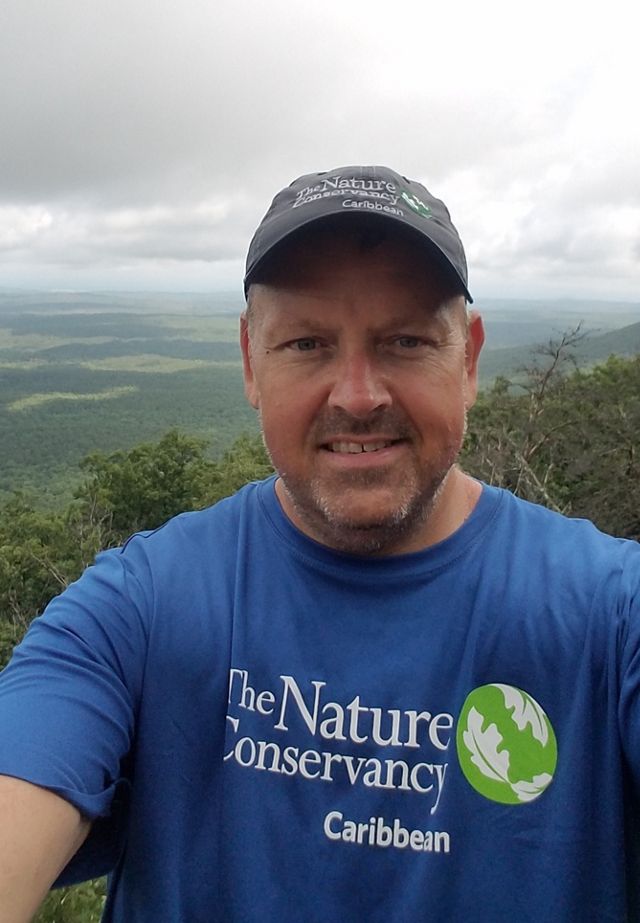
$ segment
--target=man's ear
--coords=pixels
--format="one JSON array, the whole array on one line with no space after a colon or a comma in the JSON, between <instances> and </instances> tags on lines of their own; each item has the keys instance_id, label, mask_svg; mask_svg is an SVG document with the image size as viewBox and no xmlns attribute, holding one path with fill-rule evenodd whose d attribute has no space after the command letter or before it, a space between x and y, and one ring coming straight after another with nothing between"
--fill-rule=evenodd
<instances>
[{"instance_id":1,"label":"man's ear","mask_svg":"<svg viewBox=\"0 0 640 923\"><path fill-rule=\"evenodd\" d=\"M259 394L254 372L253 368L251 339L249 332L249 323L245 312L243 312L240 319L240 344L242 356L243 368L244 390L248 401L254 409L259 409Z\"/></svg>"},{"instance_id":2,"label":"man's ear","mask_svg":"<svg viewBox=\"0 0 640 923\"><path fill-rule=\"evenodd\" d=\"M465 397L465 406L469 410L476 401L478 389L478 366L480 353L485 339L484 329L482 319L478 312L472 311L469 315L467 326L465 353L466 374Z\"/></svg>"}]
</instances>

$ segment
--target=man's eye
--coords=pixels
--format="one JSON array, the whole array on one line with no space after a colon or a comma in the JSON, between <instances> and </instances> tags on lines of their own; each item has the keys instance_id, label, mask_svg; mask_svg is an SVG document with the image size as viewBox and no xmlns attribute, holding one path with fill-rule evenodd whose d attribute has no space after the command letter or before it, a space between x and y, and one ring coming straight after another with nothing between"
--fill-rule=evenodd
<instances>
[{"instance_id":1,"label":"man's eye","mask_svg":"<svg viewBox=\"0 0 640 923\"><path fill-rule=\"evenodd\" d=\"M422 344L422 340L417 337L413 336L400 336L395 341L397 345L405 349L410 349L418 347Z\"/></svg>"},{"instance_id":2,"label":"man's eye","mask_svg":"<svg viewBox=\"0 0 640 923\"><path fill-rule=\"evenodd\" d=\"M291 343L292 348L298 351L310 351L314 350L317 346L317 340L313 338L309 337L305 337L296 340Z\"/></svg>"}]
</instances>

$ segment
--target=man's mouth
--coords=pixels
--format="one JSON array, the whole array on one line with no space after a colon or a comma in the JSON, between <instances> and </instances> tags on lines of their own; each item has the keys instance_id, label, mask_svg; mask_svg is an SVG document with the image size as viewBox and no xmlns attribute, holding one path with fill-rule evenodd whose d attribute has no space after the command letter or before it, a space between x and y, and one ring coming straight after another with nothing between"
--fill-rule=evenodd
<instances>
[{"instance_id":1,"label":"man's mouth","mask_svg":"<svg viewBox=\"0 0 640 923\"><path fill-rule=\"evenodd\" d=\"M378 441L364 443L352 441L344 441L330 442L325 445L326 450L336 453L349 454L372 453L389 447L394 444L398 440Z\"/></svg>"}]
</instances>

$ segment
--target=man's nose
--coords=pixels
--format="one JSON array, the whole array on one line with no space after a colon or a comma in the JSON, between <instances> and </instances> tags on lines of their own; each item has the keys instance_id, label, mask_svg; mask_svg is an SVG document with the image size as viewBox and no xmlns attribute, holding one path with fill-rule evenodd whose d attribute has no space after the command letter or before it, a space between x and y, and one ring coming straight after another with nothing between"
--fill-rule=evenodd
<instances>
[{"instance_id":1,"label":"man's nose","mask_svg":"<svg viewBox=\"0 0 640 923\"><path fill-rule=\"evenodd\" d=\"M361 353L356 355L346 356L336 362L335 375L328 402L332 408L340 408L355 417L364 418L380 407L389 406L392 402L387 382L377 367L374 357Z\"/></svg>"}]
</instances>

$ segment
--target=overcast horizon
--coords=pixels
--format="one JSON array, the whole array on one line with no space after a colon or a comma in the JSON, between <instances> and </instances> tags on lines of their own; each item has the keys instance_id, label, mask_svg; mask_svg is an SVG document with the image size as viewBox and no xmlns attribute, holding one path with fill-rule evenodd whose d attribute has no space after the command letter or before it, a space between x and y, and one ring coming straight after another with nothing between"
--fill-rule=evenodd
<instances>
[{"instance_id":1,"label":"overcast horizon","mask_svg":"<svg viewBox=\"0 0 640 923\"><path fill-rule=\"evenodd\" d=\"M401 0L391 8L360 0L342 6L289 0L217 2L185 0L179 5L119 0L4 0L0 8L0 289L177 292L240 291L246 246L274 193L298 175L352 163L383 163L424 184L447 203L466 248L474 299L590 299L637 303L640 261L640 128L635 97L640 84L634 8L621 0L588 8L574 0L559 4L544 0L529 8L496 0L437 8Z\"/></svg>"}]
</instances>

